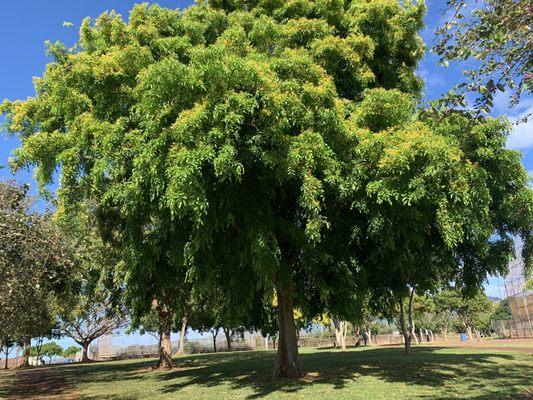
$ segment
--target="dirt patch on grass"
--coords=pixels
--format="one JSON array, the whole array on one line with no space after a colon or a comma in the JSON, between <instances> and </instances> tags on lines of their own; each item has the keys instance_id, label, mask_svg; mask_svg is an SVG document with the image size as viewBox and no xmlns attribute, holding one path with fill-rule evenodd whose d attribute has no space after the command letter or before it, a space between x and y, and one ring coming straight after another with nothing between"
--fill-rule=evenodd
<instances>
[{"instance_id":1,"label":"dirt patch on grass","mask_svg":"<svg viewBox=\"0 0 533 400\"><path fill-rule=\"evenodd\" d=\"M482 349L497 350L508 351L512 351L526 353L533 354L533 348L521 347L509 347L489 346L457 346L460 347L473 348Z\"/></svg>"},{"instance_id":2,"label":"dirt patch on grass","mask_svg":"<svg viewBox=\"0 0 533 400\"><path fill-rule=\"evenodd\" d=\"M479 341L475 340L459 341L445 341L423 342L418 346L413 346L413 348L420 347L431 346L429 347L461 348L491 350L511 351L524 353L533 354L533 339L483 339ZM403 344L380 344L379 347L394 347L403 348Z\"/></svg>"},{"instance_id":3,"label":"dirt patch on grass","mask_svg":"<svg viewBox=\"0 0 533 400\"><path fill-rule=\"evenodd\" d=\"M494 350L511 351L533 354L533 339L495 339L493 340L470 340L462 342L452 342L446 347L453 347L470 348Z\"/></svg>"},{"instance_id":4,"label":"dirt patch on grass","mask_svg":"<svg viewBox=\"0 0 533 400\"><path fill-rule=\"evenodd\" d=\"M72 400L78 398L67 379L52 368L38 368L21 370L16 372L14 383L7 395L8 400L36 399L51 400Z\"/></svg>"}]
</instances>

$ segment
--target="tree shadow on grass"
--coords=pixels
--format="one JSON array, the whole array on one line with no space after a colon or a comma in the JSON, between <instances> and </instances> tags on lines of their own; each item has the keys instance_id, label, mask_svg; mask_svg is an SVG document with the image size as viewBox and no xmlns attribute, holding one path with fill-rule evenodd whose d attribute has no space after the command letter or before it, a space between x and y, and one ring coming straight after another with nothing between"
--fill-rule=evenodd
<instances>
[{"instance_id":1,"label":"tree shadow on grass","mask_svg":"<svg viewBox=\"0 0 533 400\"><path fill-rule=\"evenodd\" d=\"M370 376L384 382L403 383L437 389L430 399L450 399L450 393L457 389L459 397L474 393L481 393L479 398L488 399L517 398L516 387L529 387L533 378L532 370L516 364L509 364L500 369L497 358L503 360L513 360L513 356L496 351L457 352L449 351L439 353L435 347L415 348L411 356L405 356L402 349L388 348L364 349L346 352L328 351L301 354L301 360L306 373L303 378L295 380L272 380L271 375L275 354L271 352L252 352L240 354L216 355L207 355L181 360L180 368L160 375L158 379L165 380L162 392L179 394L180 390L189 385L196 385L209 388L224 384L234 389L251 388L254 392L248 399L257 399L276 392L281 394L297 392L311 385L320 384L327 385L340 390L363 376ZM492 384L494 380L504 378L507 384L496 387Z\"/></svg>"},{"instance_id":2,"label":"tree shadow on grass","mask_svg":"<svg viewBox=\"0 0 533 400\"><path fill-rule=\"evenodd\" d=\"M152 372L150 368L155 360L100 363L57 367L58 371L75 385L79 383L110 383L114 385L137 385L142 388L150 378L157 384L152 389L171 398L180 398L181 391L192 386L214 390L223 397L222 391L247 389L249 399L258 399L275 393L280 397L286 394L295 393L319 384L333 389L341 389L358 384L359 379L368 377L375 378L371 382L363 380L371 392L373 387L381 382L408 384L414 388L431 389L431 395L424 395L427 399L443 400L451 398L496 399L512 398L517 399L533 398L532 394L517 393L519 388L529 387L533 378L530 356L510 355L503 352L481 349L468 351L447 349L443 351L436 347L419 347L413 349L413 355L405 356L401 348L360 348L345 352L326 350L311 352L303 349L301 359L306 374L303 378L294 380L275 380L271 378L276 352L246 352L193 355L176 359L177 368L166 372ZM120 394L106 395L102 393L92 398L130 400L138 397L132 395ZM412 398L424 398L417 393Z\"/></svg>"},{"instance_id":3,"label":"tree shadow on grass","mask_svg":"<svg viewBox=\"0 0 533 400\"><path fill-rule=\"evenodd\" d=\"M10 370L2 370L4 369L0 370L0 399L2 399L6 397L15 379L14 377L14 373Z\"/></svg>"}]
</instances>

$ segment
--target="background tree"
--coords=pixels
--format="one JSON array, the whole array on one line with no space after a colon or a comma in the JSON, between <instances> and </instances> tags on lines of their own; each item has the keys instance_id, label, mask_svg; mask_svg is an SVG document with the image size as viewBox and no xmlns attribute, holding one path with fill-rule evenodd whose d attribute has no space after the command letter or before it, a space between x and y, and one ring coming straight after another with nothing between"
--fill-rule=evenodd
<instances>
[{"instance_id":1,"label":"background tree","mask_svg":"<svg viewBox=\"0 0 533 400\"><path fill-rule=\"evenodd\" d=\"M490 328L490 318L493 312L494 308L493 304L482 289L473 293L469 293L466 297L459 287L451 287L453 288L443 290L436 298L437 311L447 317L446 322L447 322L446 329L450 328L450 322L456 320L454 325L459 327L459 329L465 329L470 340L475 336L479 338L479 332Z\"/></svg>"},{"instance_id":2,"label":"background tree","mask_svg":"<svg viewBox=\"0 0 533 400\"><path fill-rule=\"evenodd\" d=\"M62 350L62 357L67 358L74 358L75 356L82 348L77 346L70 346Z\"/></svg>"},{"instance_id":3,"label":"background tree","mask_svg":"<svg viewBox=\"0 0 533 400\"><path fill-rule=\"evenodd\" d=\"M471 200L485 191L477 185L477 171L460 158L461 151L455 143L426 123L417 120L413 97L396 90L373 89L367 91L355 112L356 123L360 126L358 147L351 173L347 179L345 197L352 204L349 219L355 222L354 228L364 233L359 241L354 241L352 252L360 255L360 262L366 273L367 284L370 289L371 303L391 319L399 312L399 325L404 335L406 352L409 352L411 340L416 339L413 310L415 295L435 291L441 283L450 279L460 266L454 262L454 252L462 239L463 227L474 221L477 204Z\"/></svg>"},{"instance_id":4,"label":"background tree","mask_svg":"<svg viewBox=\"0 0 533 400\"><path fill-rule=\"evenodd\" d=\"M479 332L488 330L490 327L490 317L493 311L493 303L488 298L484 292L482 290L476 294L465 299L457 311L462 323L465 328L470 340L475 336L479 339Z\"/></svg>"},{"instance_id":5,"label":"background tree","mask_svg":"<svg viewBox=\"0 0 533 400\"><path fill-rule=\"evenodd\" d=\"M510 126L504 119L472 119L468 113L455 112L447 114L425 109L415 114L408 104L413 99L400 92L377 90L367 91L355 114L359 125L367 130L361 130L357 158L347 185L347 199L353 204L351 220L356 222L357 231L365 232L364 239L354 243L353 254L359 254L374 304L392 314L399 309L408 351L412 328L412 300L415 293L432 293L448 282L457 281L466 295L476 292L489 274L506 274L509 259L515 256L514 237L521 236L524 243L522 253L527 270L531 265L531 237L533 217L533 193L527 184L527 175L520 161L519 153L504 148ZM389 113L391 109L404 112Z\"/></svg>"},{"instance_id":6,"label":"background tree","mask_svg":"<svg viewBox=\"0 0 533 400\"><path fill-rule=\"evenodd\" d=\"M105 299L95 299L94 295L84 298L78 297L79 302L61 315L60 330L63 335L71 338L82 347L82 362L86 362L90 361L88 354L89 347L92 342L102 336L111 334L123 325L123 320L115 315L110 310L111 306L107 303Z\"/></svg>"},{"instance_id":7,"label":"background tree","mask_svg":"<svg viewBox=\"0 0 533 400\"><path fill-rule=\"evenodd\" d=\"M448 340L448 333L457 323L458 316L457 313L462 301L460 294L456 291L452 289L446 288L437 293L434 298L437 317L439 324L444 335L445 342Z\"/></svg>"},{"instance_id":8,"label":"background tree","mask_svg":"<svg viewBox=\"0 0 533 400\"><path fill-rule=\"evenodd\" d=\"M55 356L60 356L63 352L63 348L59 345L53 341L52 341L42 345L41 352L39 353L46 357L49 357L49 364L51 364L52 358Z\"/></svg>"},{"instance_id":9,"label":"background tree","mask_svg":"<svg viewBox=\"0 0 533 400\"><path fill-rule=\"evenodd\" d=\"M97 229L97 223L94 208L90 202L86 201L74 212L68 212L60 207L55 216L65 238L69 242L76 261L76 267L72 272L72 291L64 300L59 308L59 327L61 334L71 338L82 347L82 362L89 362L88 351L89 347L92 342L102 336L111 334L124 325L126 314L122 299L123 289L122 262L118 253L114 247L103 241Z\"/></svg>"},{"instance_id":10,"label":"background tree","mask_svg":"<svg viewBox=\"0 0 533 400\"><path fill-rule=\"evenodd\" d=\"M492 314L490 318L493 321L503 321L512 320L513 318L510 308L509 304L509 300L507 298L502 300L497 303Z\"/></svg>"},{"instance_id":11,"label":"background tree","mask_svg":"<svg viewBox=\"0 0 533 400\"><path fill-rule=\"evenodd\" d=\"M436 310L436 305L432 296L425 294L416 297L414 307L414 318L421 341L425 340L429 342L434 340L434 332L439 328Z\"/></svg>"},{"instance_id":12,"label":"background tree","mask_svg":"<svg viewBox=\"0 0 533 400\"><path fill-rule=\"evenodd\" d=\"M526 281L524 285L524 291L533 291L533 277L529 277Z\"/></svg>"},{"instance_id":13,"label":"background tree","mask_svg":"<svg viewBox=\"0 0 533 400\"><path fill-rule=\"evenodd\" d=\"M488 112L493 105L494 97L497 91L511 91L511 105L517 104L523 93L531 93L532 89L533 46L530 29L533 23L530 0L447 0L445 12L448 16L447 20L437 31L436 43L433 49L441 58L441 63L446 65L453 60L474 60L473 67L465 71L466 81L458 85L452 98L465 103L467 93L476 92L478 96L474 106Z\"/></svg>"},{"instance_id":14,"label":"background tree","mask_svg":"<svg viewBox=\"0 0 533 400\"><path fill-rule=\"evenodd\" d=\"M11 351L14 347L16 345L16 341L6 336L2 336L1 338L0 336L0 351L3 353L5 358L4 363L4 369L8 369L8 358Z\"/></svg>"},{"instance_id":15,"label":"background tree","mask_svg":"<svg viewBox=\"0 0 533 400\"><path fill-rule=\"evenodd\" d=\"M217 318L214 311L215 304L210 303L206 302L202 308L191 314L190 319L189 317L188 321L191 327L199 332L206 332L211 334L213 342L213 352L217 353L217 339L218 335L221 330L220 322Z\"/></svg>"},{"instance_id":16,"label":"background tree","mask_svg":"<svg viewBox=\"0 0 533 400\"><path fill-rule=\"evenodd\" d=\"M25 365L28 365L28 360L32 338L53 336L56 325L56 318L58 303L58 297L63 295L69 288L72 265L71 257L58 231L50 221L49 215L36 212L31 209L32 202L28 195L28 187L11 182L0 182L0 293L0 324L3 334L20 341L24 347Z\"/></svg>"}]
</instances>

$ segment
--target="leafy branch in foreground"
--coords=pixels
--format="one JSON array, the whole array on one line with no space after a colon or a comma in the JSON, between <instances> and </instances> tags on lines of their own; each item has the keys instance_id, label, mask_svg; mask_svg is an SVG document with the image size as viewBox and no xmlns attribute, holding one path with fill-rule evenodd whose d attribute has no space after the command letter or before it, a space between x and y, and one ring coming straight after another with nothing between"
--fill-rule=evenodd
<instances>
[{"instance_id":1,"label":"leafy branch in foreground","mask_svg":"<svg viewBox=\"0 0 533 400\"><path fill-rule=\"evenodd\" d=\"M440 63L446 66L453 60L470 60L475 62L464 73L466 79L447 95L449 101L466 106L466 94L474 92L478 95L473 106L478 110L488 113L494 104L494 97L497 91L505 92L510 91L510 106L518 104L522 94L532 92L533 42L531 31L533 24L533 12L531 0L447 0L445 13L449 15L448 20L436 30L437 37L433 50L440 58Z\"/></svg>"}]
</instances>

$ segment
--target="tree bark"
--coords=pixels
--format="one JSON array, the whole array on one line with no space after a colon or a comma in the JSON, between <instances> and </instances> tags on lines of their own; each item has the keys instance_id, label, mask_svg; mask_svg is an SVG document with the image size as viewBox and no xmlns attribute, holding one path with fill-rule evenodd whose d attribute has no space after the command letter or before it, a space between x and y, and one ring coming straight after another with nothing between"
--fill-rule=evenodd
<instances>
[{"instance_id":1,"label":"tree bark","mask_svg":"<svg viewBox=\"0 0 533 400\"><path fill-rule=\"evenodd\" d=\"M405 322L405 315L404 311L403 298L400 298L399 302L400 308L400 325L404 339L404 351L406 355L410 354L411 350L411 333L410 328L408 332Z\"/></svg>"},{"instance_id":2,"label":"tree bark","mask_svg":"<svg viewBox=\"0 0 533 400\"><path fill-rule=\"evenodd\" d=\"M296 327L294 319L293 300L293 288L292 281L280 287L276 287L276 291L278 304L278 316L279 332L277 358L273 374L274 378L280 378L284 377L295 378L301 377L303 373L298 355L298 347L296 331Z\"/></svg>"},{"instance_id":3,"label":"tree bark","mask_svg":"<svg viewBox=\"0 0 533 400\"><path fill-rule=\"evenodd\" d=\"M413 287L410 294L408 306L409 329L410 331L410 344L413 336L417 345L419 344L419 341L415 331L414 317L413 314L413 300L415 292L415 288Z\"/></svg>"},{"instance_id":4,"label":"tree bark","mask_svg":"<svg viewBox=\"0 0 533 400\"><path fill-rule=\"evenodd\" d=\"M187 328L187 324L188 320L186 315L184 315L182 319L182 325L180 334L179 345L178 354L184 354L185 335L186 335Z\"/></svg>"},{"instance_id":5,"label":"tree bark","mask_svg":"<svg viewBox=\"0 0 533 400\"><path fill-rule=\"evenodd\" d=\"M348 324L345 320L343 323L343 330L342 343L342 347L345 352L346 349L346 339L348 331Z\"/></svg>"},{"instance_id":6,"label":"tree bark","mask_svg":"<svg viewBox=\"0 0 533 400\"><path fill-rule=\"evenodd\" d=\"M160 351L159 366L160 368L169 369L173 368L173 362L171 356L171 327L169 326L164 328L161 333L161 340Z\"/></svg>"},{"instance_id":7,"label":"tree bark","mask_svg":"<svg viewBox=\"0 0 533 400\"><path fill-rule=\"evenodd\" d=\"M23 358L24 360L20 367L25 368L25 367L29 367L29 359L31 352L31 337L27 335L24 339L24 349Z\"/></svg>"},{"instance_id":8,"label":"tree bark","mask_svg":"<svg viewBox=\"0 0 533 400\"><path fill-rule=\"evenodd\" d=\"M219 330L217 327L216 330L214 328L211 333L212 333L213 339L213 348L215 354L217 351L216 340Z\"/></svg>"},{"instance_id":9,"label":"tree bark","mask_svg":"<svg viewBox=\"0 0 533 400\"><path fill-rule=\"evenodd\" d=\"M173 362L171 356L171 336L173 313L168 301L160 301L154 300L152 304L155 309L157 315L159 328L159 359L155 367L165 369L171 369L173 366Z\"/></svg>"},{"instance_id":10,"label":"tree bark","mask_svg":"<svg viewBox=\"0 0 533 400\"><path fill-rule=\"evenodd\" d=\"M414 322L412 322L411 329L411 334L412 338L414 338L416 344L419 345L420 342L418 336L416 332L416 328L414 324ZM411 321L411 317L410 315L410 319Z\"/></svg>"},{"instance_id":11,"label":"tree bark","mask_svg":"<svg viewBox=\"0 0 533 400\"><path fill-rule=\"evenodd\" d=\"M88 356L88 350L90 343L89 341L85 341L81 343L82 349L82 357L81 362L84 363L89 362L90 360Z\"/></svg>"},{"instance_id":12,"label":"tree bark","mask_svg":"<svg viewBox=\"0 0 533 400\"><path fill-rule=\"evenodd\" d=\"M346 345L347 327L347 322L345 321L340 321L340 342L342 351L346 351Z\"/></svg>"},{"instance_id":13,"label":"tree bark","mask_svg":"<svg viewBox=\"0 0 533 400\"><path fill-rule=\"evenodd\" d=\"M226 339L227 349L227 351L231 351L232 349L231 332L231 330L232 329L223 327L222 329L223 329Z\"/></svg>"},{"instance_id":14,"label":"tree bark","mask_svg":"<svg viewBox=\"0 0 533 400\"><path fill-rule=\"evenodd\" d=\"M470 323L467 323L466 328L468 337L471 341L473 338L472 329L472 325L471 327Z\"/></svg>"},{"instance_id":15,"label":"tree bark","mask_svg":"<svg viewBox=\"0 0 533 400\"><path fill-rule=\"evenodd\" d=\"M340 325L340 321L339 321L335 319L333 322L335 330L335 337L334 348L336 348L340 346L341 344L341 338Z\"/></svg>"}]
</instances>

